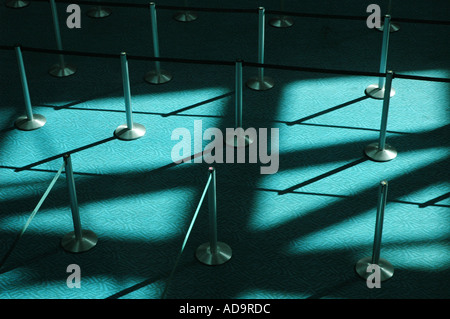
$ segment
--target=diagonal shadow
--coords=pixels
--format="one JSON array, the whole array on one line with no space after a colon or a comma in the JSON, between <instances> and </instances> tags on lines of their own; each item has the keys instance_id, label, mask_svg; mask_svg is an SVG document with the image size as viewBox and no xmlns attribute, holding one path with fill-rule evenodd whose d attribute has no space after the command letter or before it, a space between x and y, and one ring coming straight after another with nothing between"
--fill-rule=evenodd
<instances>
[{"instance_id":1,"label":"diagonal shadow","mask_svg":"<svg viewBox=\"0 0 450 319\"><path fill-rule=\"evenodd\" d=\"M179 113L192 109L196 107L210 103L224 98L229 96L234 95L234 92L229 92L222 95L196 103L186 107L176 110L166 114L162 115L164 117L173 116L171 115L176 115Z\"/></svg>"},{"instance_id":2,"label":"diagonal shadow","mask_svg":"<svg viewBox=\"0 0 450 319\"><path fill-rule=\"evenodd\" d=\"M326 114L345 107L367 99L368 99L368 96L363 96L341 104L322 111L316 113L302 118L294 121L286 122L286 124L290 126L292 125L299 124L303 122L322 115Z\"/></svg>"},{"instance_id":3,"label":"diagonal shadow","mask_svg":"<svg viewBox=\"0 0 450 319\"><path fill-rule=\"evenodd\" d=\"M434 206L437 203L445 199L450 198L450 192L449 192L445 194L437 197L433 199L427 201L421 204L419 204L419 207L422 208L430 206ZM449 207L448 204L447 207Z\"/></svg>"},{"instance_id":4,"label":"diagonal shadow","mask_svg":"<svg viewBox=\"0 0 450 319\"><path fill-rule=\"evenodd\" d=\"M17 173L24 170L28 170L36 166L52 161L61 157L65 155L66 154L72 154L91 148L111 141L117 139L115 138L117 137L113 136L112 137L106 138L84 146L56 155L50 157L33 163L27 165L16 169Z\"/></svg>"},{"instance_id":5,"label":"diagonal shadow","mask_svg":"<svg viewBox=\"0 0 450 319\"><path fill-rule=\"evenodd\" d=\"M330 171L315 177L311 179L293 186L281 191L279 191L278 195L283 195L291 192L297 189L323 179L332 175L343 171L354 166L355 166L368 160L367 158L362 158L346 164Z\"/></svg>"},{"instance_id":6,"label":"diagonal shadow","mask_svg":"<svg viewBox=\"0 0 450 319\"><path fill-rule=\"evenodd\" d=\"M425 203L414 202L401 200L386 200L389 202L399 203L417 206L422 208L430 206L439 207L450 207L450 205L436 204L438 202L444 199L449 197L444 195L437 198L437 201L431 200ZM291 194L297 194L306 195L319 196L336 198L347 199L352 197L347 195L342 195L323 193L312 192L298 191L294 190L289 192ZM254 191L260 191L273 192L278 194L282 190L263 188L257 187Z\"/></svg>"}]
</instances>

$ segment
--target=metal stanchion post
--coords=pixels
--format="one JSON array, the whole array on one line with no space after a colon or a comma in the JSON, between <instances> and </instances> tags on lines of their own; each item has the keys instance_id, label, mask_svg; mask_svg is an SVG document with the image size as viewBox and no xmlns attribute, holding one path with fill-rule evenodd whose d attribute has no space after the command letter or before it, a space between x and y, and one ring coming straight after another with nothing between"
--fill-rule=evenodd
<instances>
[{"instance_id":1,"label":"metal stanchion post","mask_svg":"<svg viewBox=\"0 0 450 319\"><path fill-rule=\"evenodd\" d=\"M252 89L260 91L261 90L266 90L271 88L274 86L274 82L272 78L264 76L264 68L260 67L258 70L258 76L252 78L247 81L247 86ZM258 13L259 19L259 30L258 35L259 37L258 42L258 63L263 64L264 62L264 50L265 28L265 10L263 7L259 7L259 15Z\"/></svg>"},{"instance_id":2,"label":"metal stanchion post","mask_svg":"<svg viewBox=\"0 0 450 319\"><path fill-rule=\"evenodd\" d=\"M400 30L400 26L399 25L394 23L390 23L389 25L390 31L391 33L396 32ZM390 15L391 15L392 5L391 0L389 0L387 14ZM380 28L376 28L376 30L384 32L384 24L382 21Z\"/></svg>"},{"instance_id":3,"label":"metal stanchion post","mask_svg":"<svg viewBox=\"0 0 450 319\"><path fill-rule=\"evenodd\" d=\"M129 75L127 58L125 52L122 52L120 57L121 59L121 64L122 76L124 92L124 96L126 111L126 115L127 123L122 125L118 126L114 132L114 135L118 138L122 140L132 140L137 139L145 135L146 131L145 127L143 125L133 122L132 116L131 101L131 97Z\"/></svg>"},{"instance_id":4,"label":"metal stanchion post","mask_svg":"<svg viewBox=\"0 0 450 319\"><path fill-rule=\"evenodd\" d=\"M235 128L236 134L229 135L225 136L225 143L230 146L235 147L244 147L249 145L255 141L249 136L244 135L243 125L242 121L243 105L243 91L242 68L242 62L244 61L238 59L235 64Z\"/></svg>"},{"instance_id":5,"label":"metal stanchion post","mask_svg":"<svg viewBox=\"0 0 450 319\"><path fill-rule=\"evenodd\" d=\"M45 125L46 119L43 115L37 114L33 114L32 109L28 86L26 76L21 50L19 45L15 46L15 50L18 62L20 72L20 76L22 85L25 104L26 110L26 115L18 117L14 124L18 129L28 131L37 129Z\"/></svg>"},{"instance_id":6,"label":"metal stanchion post","mask_svg":"<svg viewBox=\"0 0 450 319\"><path fill-rule=\"evenodd\" d=\"M281 28L291 27L294 23L291 17L286 16L282 15L283 16L277 16L271 19L270 18L269 24L274 27ZM283 11L284 9L284 0L280 0L280 11Z\"/></svg>"},{"instance_id":7,"label":"metal stanchion post","mask_svg":"<svg viewBox=\"0 0 450 319\"><path fill-rule=\"evenodd\" d=\"M379 142L370 144L365 148L365 154L372 160L381 162L388 161L393 159L397 156L397 152L395 148L387 144L386 141L387 121L389 108L390 96L387 92L390 90L393 76L393 71L388 71L386 77L386 89L383 104L382 117L381 121L380 130Z\"/></svg>"},{"instance_id":8,"label":"metal stanchion post","mask_svg":"<svg viewBox=\"0 0 450 319\"><path fill-rule=\"evenodd\" d=\"M155 70L148 72L145 76L145 81L146 81L152 84L160 84L165 83L171 80L172 76L170 72L160 69L160 61L155 61ZM159 45L157 23L157 18L155 4L154 2L150 2L150 10L152 30L152 35L154 55L155 58L159 58Z\"/></svg>"},{"instance_id":9,"label":"metal stanchion post","mask_svg":"<svg viewBox=\"0 0 450 319\"><path fill-rule=\"evenodd\" d=\"M6 1L6 3L5 5L10 8L22 8L27 6L31 3L29 1L19 0L9 0L11 1Z\"/></svg>"},{"instance_id":10,"label":"metal stanchion post","mask_svg":"<svg viewBox=\"0 0 450 319\"><path fill-rule=\"evenodd\" d=\"M64 77L72 75L76 72L76 67L73 66L66 63L63 55L61 53L59 56L59 63L55 64L51 66L49 72L52 76L59 77ZM58 17L55 2L54 0L50 0L50 4L52 13L55 36L56 37L57 49L61 51L63 50L60 32Z\"/></svg>"},{"instance_id":11,"label":"metal stanchion post","mask_svg":"<svg viewBox=\"0 0 450 319\"><path fill-rule=\"evenodd\" d=\"M195 21L198 17L198 15L194 12L186 10L182 10L184 11L177 12L174 16L174 19L181 22L188 22ZM188 5L187 0L184 0L184 7L188 7Z\"/></svg>"},{"instance_id":12,"label":"metal stanchion post","mask_svg":"<svg viewBox=\"0 0 450 319\"><path fill-rule=\"evenodd\" d=\"M209 208L210 228L210 241L203 244L198 247L196 251L196 256L199 261L205 264L210 265L218 265L222 264L231 259L232 255L232 251L229 245L222 242L217 241L217 213L216 190L216 173L214 167L209 167L209 173L212 174L212 179L208 189L208 204Z\"/></svg>"},{"instance_id":13,"label":"metal stanchion post","mask_svg":"<svg viewBox=\"0 0 450 319\"><path fill-rule=\"evenodd\" d=\"M89 9L86 14L90 17L93 18L101 18L108 17L110 14L111 16L112 11L110 8L106 8L100 5L96 6L95 6ZM98 1L100 0L96 0Z\"/></svg>"},{"instance_id":14,"label":"metal stanchion post","mask_svg":"<svg viewBox=\"0 0 450 319\"><path fill-rule=\"evenodd\" d=\"M384 180L380 182L379 189L379 193L377 207L376 225L375 228L374 240L372 256L363 258L356 263L355 268L356 271L362 278L367 279L370 274L367 270L368 266L372 264L380 266L380 280L383 281L388 279L392 277L394 273L394 268L391 263L384 259L380 257L381 244L383 224L384 214L386 203L387 196L388 182Z\"/></svg>"},{"instance_id":15,"label":"metal stanchion post","mask_svg":"<svg viewBox=\"0 0 450 319\"><path fill-rule=\"evenodd\" d=\"M96 246L98 240L96 234L89 230L82 230L81 224L78 204L72 167L71 158L69 154L65 154L63 157L64 159L68 190L70 199L73 223L74 227L74 231L70 232L63 237L61 241L62 247L67 251L75 253L84 252Z\"/></svg>"},{"instance_id":16,"label":"metal stanchion post","mask_svg":"<svg viewBox=\"0 0 450 319\"><path fill-rule=\"evenodd\" d=\"M370 85L366 88L365 93L370 97L377 99L383 99L385 95L384 93L386 88L385 87L385 80L384 76L379 78L379 83ZM383 33L383 37L381 57L379 73L386 73L387 69L387 60L388 54L389 36L390 32L386 31L387 29ZM389 26L390 22L390 16L386 14L385 19L385 25ZM395 91L391 86L390 93L391 97L395 95Z\"/></svg>"}]
</instances>

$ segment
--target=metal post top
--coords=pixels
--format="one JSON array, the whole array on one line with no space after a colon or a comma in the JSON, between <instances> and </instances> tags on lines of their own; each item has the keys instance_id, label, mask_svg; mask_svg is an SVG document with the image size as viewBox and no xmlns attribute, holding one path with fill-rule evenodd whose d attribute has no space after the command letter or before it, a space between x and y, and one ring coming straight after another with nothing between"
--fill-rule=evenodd
<instances>
[{"instance_id":1,"label":"metal post top","mask_svg":"<svg viewBox=\"0 0 450 319\"><path fill-rule=\"evenodd\" d=\"M387 180L383 180L380 182L380 186L384 187L388 185L388 181Z\"/></svg>"},{"instance_id":2,"label":"metal post top","mask_svg":"<svg viewBox=\"0 0 450 319\"><path fill-rule=\"evenodd\" d=\"M215 171L215 168L213 167L209 167L208 170L211 174L212 173Z\"/></svg>"},{"instance_id":3,"label":"metal post top","mask_svg":"<svg viewBox=\"0 0 450 319\"><path fill-rule=\"evenodd\" d=\"M266 9L263 7L259 7L258 10L263 11Z\"/></svg>"},{"instance_id":4,"label":"metal post top","mask_svg":"<svg viewBox=\"0 0 450 319\"><path fill-rule=\"evenodd\" d=\"M125 56L127 53L124 51L122 51L121 54L121 56Z\"/></svg>"}]
</instances>

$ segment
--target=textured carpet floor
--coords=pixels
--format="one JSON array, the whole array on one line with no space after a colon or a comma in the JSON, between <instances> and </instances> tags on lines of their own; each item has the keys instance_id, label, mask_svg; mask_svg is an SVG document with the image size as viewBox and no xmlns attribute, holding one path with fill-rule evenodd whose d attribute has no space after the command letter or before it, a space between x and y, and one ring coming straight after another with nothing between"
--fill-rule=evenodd
<instances>
[{"instance_id":1,"label":"textured carpet floor","mask_svg":"<svg viewBox=\"0 0 450 319\"><path fill-rule=\"evenodd\" d=\"M260 175L260 163L215 164L217 172L218 239L233 248L232 260L220 266L204 266L194 256L197 246L209 240L208 211L205 201L169 286L167 298L299 298L450 298L449 201L449 117L450 87L447 83L393 79L396 94L391 100L386 141L399 151L396 159L382 163L370 161L362 154L365 146L378 140L383 101L365 97L364 89L379 79L365 76L334 75L267 69L265 74L273 78L276 86L264 93L244 88L244 127L279 128L279 171L273 175ZM112 138L116 127L126 122L119 53L152 56L150 17L147 9L113 7L111 17L93 20L84 15L89 6L82 6L82 29L65 28L66 4L58 4L63 47L67 50L117 54L117 59L66 56L66 61L77 66L77 72L68 78L53 78L47 69L58 60L56 55L28 52L23 53L33 111L48 118L45 127L27 132L14 129L13 121L25 111L15 51L0 50L0 259L7 252L63 162L59 155L71 152L82 226L98 234L98 245L81 255L65 252L60 245L61 238L73 229L66 177L63 173L8 260L0 271L0 299L113 298L161 298L208 177L206 162L173 164L171 132L178 127L193 130L195 120L201 120L203 129L234 127L234 67L227 66L163 63L163 68L172 71L173 80L163 85L150 85L143 80L144 74L153 68L152 62L131 60L129 64L134 121L146 126L146 136L130 142ZM382 33L367 28L364 21L294 17L292 28L279 29L266 25L265 59L267 63L334 69L378 72ZM175 22L172 10L157 10L161 57L257 62L257 14L198 12L199 19L192 23ZM390 36L388 68L400 74L450 78L450 26L403 22L400 30ZM49 3L33 2L29 7L15 10L0 6L1 44L56 49ZM395 275L378 289L369 289L354 271L356 261L372 254L378 183L385 178L389 183L381 255L395 266ZM371 1L285 1L286 11L364 16ZM393 17L439 20L448 20L449 1L414 1L393 4ZM204 1L190 1L191 6L210 7L279 9L279 1ZM78 264L81 269L81 289L66 286L68 264ZM244 80L256 75L257 69L245 67ZM182 1L160 1L157 5L182 5ZM384 11L387 0L379 3Z\"/></svg>"}]
</instances>

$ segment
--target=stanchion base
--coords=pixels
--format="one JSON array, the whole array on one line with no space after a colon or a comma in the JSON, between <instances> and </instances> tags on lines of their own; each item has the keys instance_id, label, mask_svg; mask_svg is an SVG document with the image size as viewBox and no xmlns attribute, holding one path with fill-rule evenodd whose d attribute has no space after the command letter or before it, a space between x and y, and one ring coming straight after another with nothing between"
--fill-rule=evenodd
<instances>
[{"instance_id":1,"label":"stanchion base","mask_svg":"<svg viewBox=\"0 0 450 319\"><path fill-rule=\"evenodd\" d=\"M172 78L172 74L169 72L165 70L160 70L160 72L155 71L151 71L146 74L144 79L145 79L146 82L153 84L162 84L167 82L171 80Z\"/></svg>"},{"instance_id":2,"label":"stanchion base","mask_svg":"<svg viewBox=\"0 0 450 319\"><path fill-rule=\"evenodd\" d=\"M232 249L226 244L222 242L217 242L217 246L216 253L211 253L210 245L209 241L199 246L196 251L196 256L199 261L207 265L219 265L224 263L231 259L232 255Z\"/></svg>"},{"instance_id":3,"label":"stanchion base","mask_svg":"<svg viewBox=\"0 0 450 319\"><path fill-rule=\"evenodd\" d=\"M292 19L289 17L284 16L281 16L270 19L269 23L272 27L281 28L291 27L294 23Z\"/></svg>"},{"instance_id":4,"label":"stanchion base","mask_svg":"<svg viewBox=\"0 0 450 319\"><path fill-rule=\"evenodd\" d=\"M383 150L379 149L379 143L374 143L370 144L365 148L364 153L365 151L366 156L373 160L378 162L382 162L389 161L393 159L397 156L397 150L393 147L387 144L385 144L385 148Z\"/></svg>"},{"instance_id":5,"label":"stanchion base","mask_svg":"<svg viewBox=\"0 0 450 319\"><path fill-rule=\"evenodd\" d=\"M13 0L11 1L7 1L5 5L10 8L23 8L29 5L30 4L29 1L17 0Z\"/></svg>"},{"instance_id":6,"label":"stanchion base","mask_svg":"<svg viewBox=\"0 0 450 319\"><path fill-rule=\"evenodd\" d=\"M238 148L245 147L246 147L254 142L254 140L248 136L247 136L243 134L232 134L225 136L225 144L229 146Z\"/></svg>"},{"instance_id":7,"label":"stanchion base","mask_svg":"<svg viewBox=\"0 0 450 319\"><path fill-rule=\"evenodd\" d=\"M390 23L390 33L396 32L400 30L400 26L396 24ZM385 24L381 23L381 27L379 28L374 28L377 30L383 32L384 30L384 25Z\"/></svg>"},{"instance_id":8,"label":"stanchion base","mask_svg":"<svg viewBox=\"0 0 450 319\"><path fill-rule=\"evenodd\" d=\"M33 119L31 120L30 121L26 115L22 116L21 116L16 120L14 124L16 128L21 130L28 131L34 130L39 128L45 125L46 121L45 117L39 114L33 114Z\"/></svg>"},{"instance_id":9,"label":"stanchion base","mask_svg":"<svg viewBox=\"0 0 450 319\"><path fill-rule=\"evenodd\" d=\"M371 85L370 85L366 88L365 93L368 96L375 99L384 99L385 91L385 90L383 87L381 90L377 84L373 84ZM395 89L393 88L391 88L390 95L390 97L393 97L395 94Z\"/></svg>"},{"instance_id":10,"label":"stanchion base","mask_svg":"<svg viewBox=\"0 0 450 319\"><path fill-rule=\"evenodd\" d=\"M190 11L183 11L175 14L173 18L178 21L181 22L188 22L195 21L198 17L199 16L195 13Z\"/></svg>"},{"instance_id":11,"label":"stanchion base","mask_svg":"<svg viewBox=\"0 0 450 319\"><path fill-rule=\"evenodd\" d=\"M118 126L116 130L114 132L114 136L121 140L134 140L139 138L145 135L146 131L145 127L142 125L137 123L133 123L133 128L131 129L128 128L127 124L125 124Z\"/></svg>"},{"instance_id":12,"label":"stanchion base","mask_svg":"<svg viewBox=\"0 0 450 319\"><path fill-rule=\"evenodd\" d=\"M261 91L263 90L267 90L273 87L274 86L274 82L272 78L264 76L262 79L258 77L254 77L248 80L246 84L250 89Z\"/></svg>"},{"instance_id":13,"label":"stanchion base","mask_svg":"<svg viewBox=\"0 0 450 319\"><path fill-rule=\"evenodd\" d=\"M372 258L370 257L365 257L358 261L355 266L355 270L359 276L366 280L373 273L371 272L367 272L367 270L368 266L372 264ZM391 278L393 276L394 272L394 268L392 264L386 260L381 258L380 258L377 265L380 267L380 281L384 281Z\"/></svg>"},{"instance_id":14,"label":"stanchion base","mask_svg":"<svg viewBox=\"0 0 450 319\"><path fill-rule=\"evenodd\" d=\"M109 8L105 8L98 6L97 7L93 7L88 10L86 14L90 17L93 18L101 18L108 17L110 14L111 16L112 10Z\"/></svg>"},{"instance_id":15,"label":"stanchion base","mask_svg":"<svg viewBox=\"0 0 450 319\"><path fill-rule=\"evenodd\" d=\"M87 251L96 246L98 239L95 233L89 230L82 230L82 238L77 240L74 231L70 232L63 237L61 241L61 245L66 251L74 253L79 253Z\"/></svg>"},{"instance_id":16,"label":"stanchion base","mask_svg":"<svg viewBox=\"0 0 450 319\"><path fill-rule=\"evenodd\" d=\"M56 77L64 77L69 76L75 73L76 71L76 67L71 65L66 65L63 67L60 66L60 64L56 64L52 66L51 66L49 70L49 74Z\"/></svg>"}]
</instances>

